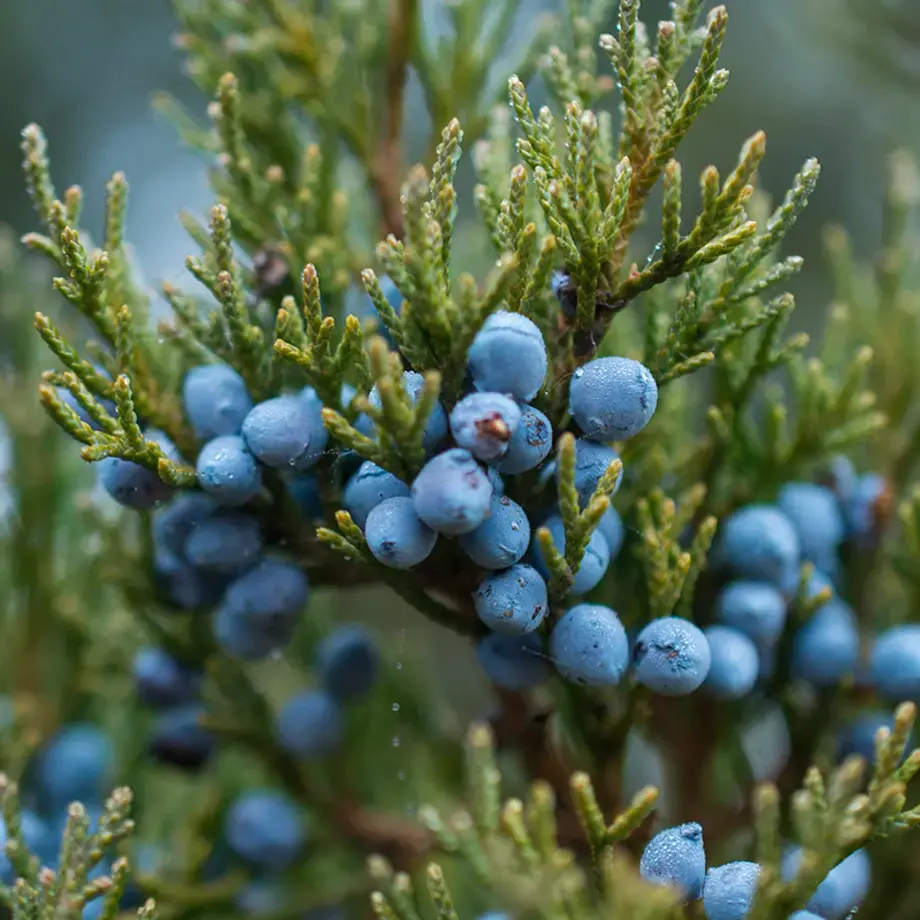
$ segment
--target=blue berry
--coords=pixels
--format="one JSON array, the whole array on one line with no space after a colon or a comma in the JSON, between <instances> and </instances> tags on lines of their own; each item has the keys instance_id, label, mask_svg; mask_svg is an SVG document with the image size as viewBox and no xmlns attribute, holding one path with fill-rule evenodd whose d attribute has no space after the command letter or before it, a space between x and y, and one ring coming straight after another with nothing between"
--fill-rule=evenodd
<instances>
[{"instance_id":1,"label":"blue berry","mask_svg":"<svg viewBox=\"0 0 920 920\"><path fill-rule=\"evenodd\" d=\"M874 710L860 713L843 731L838 748L837 756L840 761L849 756L857 755L863 758L871 765L875 760L875 737L879 729L884 728L891 730L894 724L894 720L891 712L879 710ZM913 746L913 740L909 738L902 756L902 761Z\"/></svg>"},{"instance_id":2,"label":"blue berry","mask_svg":"<svg viewBox=\"0 0 920 920\"><path fill-rule=\"evenodd\" d=\"M742 632L755 642L771 644L778 639L783 629L787 612L787 602L778 589L769 583L743 580L731 582L721 592L717 600L717 617L727 625Z\"/></svg>"},{"instance_id":3,"label":"blue berry","mask_svg":"<svg viewBox=\"0 0 920 920\"><path fill-rule=\"evenodd\" d=\"M477 658L487 678L497 687L522 692L544 683L552 674L552 669L544 653L541 638L535 632L519 636L491 633L479 641L476 646Z\"/></svg>"},{"instance_id":4,"label":"blue berry","mask_svg":"<svg viewBox=\"0 0 920 920\"><path fill-rule=\"evenodd\" d=\"M194 566L216 572L230 574L242 572L256 562L262 549L262 537L259 522L252 516L236 511L221 511L202 521L190 534L185 544L185 558Z\"/></svg>"},{"instance_id":5,"label":"blue berry","mask_svg":"<svg viewBox=\"0 0 920 920\"><path fill-rule=\"evenodd\" d=\"M837 497L828 488L808 482L792 482L782 486L777 499L777 505L790 521L798 534L802 558L824 568L833 560L844 537L845 525Z\"/></svg>"},{"instance_id":6,"label":"blue berry","mask_svg":"<svg viewBox=\"0 0 920 920\"><path fill-rule=\"evenodd\" d=\"M611 559L616 558L623 544L625 537L625 528L621 518L617 511L611 506L600 519L597 529L603 536L607 544Z\"/></svg>"},{"instance_id":7,"label":"blue berry","mask_svg":"<svg viewBox=\"0 0 920 920\"><path fill-rule=\"evenodd\" d=\"M266 400L256 405L247 415L242 426L242 436L250 452L264 465L275 468L292 468L302 472L315 461L315 455L311 453L310 430L307 418L305 401L297 396L287 395Z\"/></svg>"},{"instance_id":8,"label":"blue berry","mask_svg":"<svg viewBox=\"0 0 920 920\"><path fill-rule=\"evenodd\" d=\"M180 556L184 554L186 542L191 533L219 507L213 498L205 494L197 492L181 492L173 501L159 509L153 515L152 529L155 545L159 548L163 548Z\"/></svg>"},{"instance_id":9,"label":"blue berry","mask_svg":"<svg viewBox=\"0 0 920 920\"><path fill-rule=\"evenodd\" d=\"M314 388L307 386L302 389L298 395L306 414L306 420L309 445L309 449L304 458L304 465L309 466L318 461L327 447L329 439L329 433L324 424L322 414L324 406ZM339 395L343 405L348 405L354 395L354 389L343 385ZM347 393L350 388L351 394Z\"/></svg>"},{"instance_id":10,"label":"blue berry","mask_svg":"<svg viewBox=\"0 0 920 920\"><path fill-rule=\"evenodd\" d=\"M437 541L437 532L420 519L412 499L407 497L396 497L385 500L372 509L366 521L365 534L369 550L379 562L390 568L407 569L419 564L429 557Z\"/></svg>"},{"instance_id":11,"label":"blue berry","mask_svg":"<svg viewBox=\"0 0 920 920\"><path fill-rule=\"evenodd\" d=\"M218 600L225 586L224 580L219 576L196 569L177 555L169 551L155 547L154 558L154 582L158 593L164 602L182 610L194 610L209 606Z\"/></svg>"},{"instance_id":12,"label":"blue berry","mask_svg":"<svg viewBox=\"0 0 920 920\"><path fill-rule=\"evenodd\" d=\"M546 615L548 608L548 600L546 583L540 573L529 565L517 564L503 571L492 574L481 582L473 594L475 608L480 620L494 632L512 635L517 635L531 632L539 627Z\"/></svg>"},{"instance_id":13,"label":"blue berry","mask_svg":"<svg viewBox=\"0 0 920 920\"><path fill-rule=\"evenodd\" d=\"M172 489L160 479L158 473L139 464L116 457L108 457L98 462L98 479L101 486L115 501L124 506L136 510L147 510L171 497Z\"/></svg>"},{"instance_id":14,"label":"blue berry","mask_svg":"<svg viewBox=\"0 0 920 920\"><path fill-rule=\"evenodd\" d=\"M795 591L801 559L798 536L791 522L775 505L749 505L732 514L722 525L718 550L719 558L734 570L735 574L743 578L771 583L786 591Z\"/></svg>"},{"instance_id":15,"label":"blue berry","mask_svg":"<svg viewBox=\"0 0 920 920\"><path fill-rule=\"evenodd\" d=\"M714 626L706 629L704 633L709 644L711 659L711 665L704 685L707 690L719 699L738 699L745 696L752 690L758 679L760 667L760 660L757 648L751 639L742 632L727 626Z\"/></svg>"},{"instance_id":16,"label":"blue berry","mask_svg":"<svg viewBox=\"0 0 920 920\"><path fill-rule=\"evenodd\" d=\"M117 457L106 457L97 464L98 480L103 489L119 504L135 510L147 510L170 498L173 493L173 489L161 480L157 472L139 464ZM172 442L161 431L151 430L145 433L145 438L158 444L168 458L176 462L181 462L181 458Z\"/></svg>"},{"instance_id":17,"label":"blue berry","mask_svg":"<svg viewBox=\"0 0 920 920\"><path fill-rule=\"evenodd\" d=\"M457 445L468 450L477 458L484 461L493 461L503 456L507 451L512 438L521 421L521 410L513 399L498 393L486 392L474 392L458 402L450 414L449 421L451 432Z\"/></svg>"},{"instance_id":18,"label":"blue berry","mask_svg":"<svg viewBox=\"0 0 920 920\"><path fill-rule=\"evenodd\" d=\"M905 624L888 629L877 638L872 651L871 664L872 677L879 692L894 702L920 700L920 624Z\"/></svg>"},{"instance_id":19,"label":"blue berry","mask_svg":"<svg viewBox=\"0 0 920 920\"><path fill-rule=\"evenodd\" d=\"M424 466L412 484L411 495L418 517L434 530L448 536L455 536L472 531L485 519L489 511L493 490L487 475L467 450L454 448L437 455Z\"/></svg>"},{"instance_id":20,"label":"blue berry","mask_svg":"<svg viewBox=\"0 0 920 920\"><path fill-rule=\"evenodd\" d=\"M151 757L157 762L187 770L197 770L206 765L214 751L216 740L204 724L206 713L203 704L192 702L169 707L158 712L152 726L148 745Z\"/></svg>"},{"instance_id":21,"label":"blue berry","mask_svg":"<svg viewBox=\"0 0 920 920\"><path fill-rule=\"evenodd\" d=\"M575 485L578 492L581 505L586 506L593 494L598 484L612 462L619 459L619 455L613 448L608 445L584 438L576 439ZM613 494L617 491L622 480L622 471L616 482ZM558 481L558 470L556 474Z\"/></svg>"},{"instance_id":22,"label":"blue berry","mask_svg":"<svg viewBox=\"0 0 920 920\"><path fill-rule=\"evenodd\" d=\"M709 869L705 878L703 894L704 911L708 920L743 920L752 906L760 875L760 866L752 862L738 861Z\"/></svg>"},{"instance_id":23,"label":"blue berry","mask_svg":"<svg viewBox=\"0 0 920 920\"><path fill-rule=\"evenodd\" d=\"M529 547L531 536L530 525L525 512L518 504L504 496L493 496L488 517L474 530L460 537L458 542L473 562L485 569L504 569L520 561Z\"/></svg>"},{"instance_id":24,"label":"blue berry","mask_svg":"<svg viewBox=\"0 0 920 920\"><path fill-rule=\"evenodd\" d=\"M503 455L495 464L497 471L507 475L517 475L535 468L541 464L551 450L553 435L552 426L547 416L533 406L525 405L521 407L520 421L509 442Z\"/></svg>"},{"instance_id":25,"label":"blue berry","mask_svg":"<svg viewBox=\"0 0 920 920\"><path fill-rule=\"evenodd\" d=\"M262 483L261 472L257 462L241 437L234 435L216 437L203 446L199 454L196 469L198 482L201 488L215 497L222 505L243 505L260 493Z\"/></svg>"},{"instance_id":26,"label":"blue berry","mask_svg":"<svg viewBox=\"0 0 920 920\"><path fill-rule=\"evenodd\" d=\"M301 692L290 698L281 709L277 719L276 731L279 743L284 750L305 758L322 756L333 752L340 746L344 732L342 713L334 698L325 692L311 690Z\"/></svg>"},{"instance_id":27,"label":"blue berry","mask_svg":"<svg viewBox=\"0 0 920 920\"><path fill-rule=\"evenodd\" d=\"M548 364L546 347L539 329L534 322L521 314L498 311L489 316L475 337L467 356L469 369L475 390L502 393L521 401L529 401L537 394L546 376Z\"/></svg>"},{"instance_id":28,"label":"blue berry","mask_svg":"<svg viewBox=\"0 0 920 920\"><path fill-rule=\"evenodd\" d=\"M306 577L299 567L292 563L268 559L235 580L228 588L215 615L214 632L216 641L227 654L245 660L257 660L288 644L310 593Z\"/></svg>"},{"instance_id":29,"label":"blue berry","mask_svg":"<svg viewBox=\"0 0 920 920\"><path fill-rule=\"evenodd\" d=\"M657 407L658 389L652 373L639 362L621 356L594 359L576 370L570 383L569 410L586 437L601 440L625 440L639 433L648 424Z\"/></svg>"},{"instance_id":30,"label":"blue berry","mask_svg":"<svg viewBox=\"0 0 920 920\"><path fill-rule=\"evenodd\" d=\"M42 859L42 864L47 864L56 855L57 845L52 832L44 820L32 811L24 808L20 813L20 829L23 840L28 848ZM0 882L8 886L12 885L16 879L17 875L5 851L5 845L8 839L7 827L0 816Z\"/></svg>"},{"instance_id":31,"label":"blue berry","mask_svg":"<svg viewBox=\"0 0 920 920\"><path fill-rule=\"evenodd\" d=\"M818 887L805 907L825 920L842 920L854 908L860 905L868 892L871 881L871 866L867 853L861 848L851 854L831 870ZM797 846L786 850L783 855L781 868L784 880L792 880L798 871L802 856L802 848Z\"/></svg>"},{"instance_id":32,"label":"blue berry","mask_svg":"<svg viewBox=\"0 0 920 920\"><path fill-rule=\"evenodd\" d=\"M142 701L152 706L165 706L192 701L198 698L201 687L201 674L183 665L161 648L149 646L141 649L135 655L132 668L135 688Z\"/></svg>"},{"instance_id":33,"label":"blue berry","mask_svg":"<svg viewBox=\"0 0 920 920\"><path fill-rule=\"evenodd\" d=\"M809 621L799 629L794 638L792 664L793 674L818 686L832 686L855 671L859 656L859 636L855 615L846 603L837 598L833 598L818 609Z\"/></svg>"},{"instance_id":34,"label":"blue berry","mask_svg":"<svg viewBox=\"0 0 920 920\"><path fill-rule=\"evenodd\" d=\"M400 479L370 461L364 461L354 475L348 480L343 493L343 503L357 526L363 529L371 511L386 499L398 497L410 497L409 487Z\"/></svg>"},{"instance_id":35,"label":"blue berry","mask_svg":"<svg viewBox=\"0 0 920 920\"><path fill-rule=\"evenodd\" d=\"M428 418L423 434L423 448L428 455L432 455L441 442L446 438L448 430L448 419L442 404L437 402ZM417 404L424 386L424 376L414 371L404 371L403 376L403 386L413 405ZM378 409L382 408L382 402L376 385L368 395L368 399L372 406ZM375 425L368 419L362 432L369 437L373 437L375 433ZM356 421L356 427L361 428Z\"/></svg>"},{"instance_id":36,"label":"blue berry","mask_svg":"<svg viewBox=\"0 0 920 920\"><path fill-rule=\"evenodd\" d=\"M557 622L550 636L550 654L557 671L569 681L590 686L610 686L618 684L629 665L629 644L625 630L616 613L605 605L581 604L573 607Z\"/></svg>"},{"instance_id":37,"label":"blue berry","mask_svg":"<svg viewBox=\"0 0 920 920\"><path fill-rule=\"evenodd\" d=\"M677 696L689 694L701 686L707 677L711 663L711 656L708 642L701 630L689 621L675 617L666 617L651 621L640 633L634 646L633 655L637 680L656 693L669 696Z\"/></svg>"},{"instance_id":38,"label":"blue berry","mask_svg":"<svg viewBox=\"0 0 920 920\"><path fill-rule=\"evenodd\" d=\"M853 485L851 493L844 500L844 512L848 533L859 540L871 537L878 532L886 521L889 511L891 492L888 482L882 475L871 473L859 476Z\"/></svg>"},{"instance_id":39,"label":"blue berry","mask_svg":"<svg viewBox=\"0 0 920 920\"><path fill-rule=\"evenodd\" d=\"M685 898L696 899L701 896L706 872L706 860L701 826L696 823L687 823L679 826L666 829L655 835L646 847L640 860L640 874L647 880L657 884L671 885L679 889Z\"/></svg>"},{"instance_id":40,"label":"blue berry","mask_svg":"<svg viewBox=\"0 0 920 920\"><path fill-rule=\"evenodd\" d=\"M370 692L378 676L380 663L377 645L368 631L359 625L347 625L339 628L325 637L317 646L315 654L316 670L322 683L333 698L340 702L362 698Z\"/></svg>"},{"instance_id":41,"label":"blue berry","mask_svg":"<svg viewBox=\"0 0 920 920\"><path fill-rule=\"evenodd\" d=\"M112 778L114 754L110 739L98 726L88 723L73 723L63 727L38 756L36 766L36 783L45 812L65 811L69 804L75 801L91 802L101 800Z\"/></svg>"},{"instance_id":42,"label":"blue berry","mask_svg":"<svg viewBox=\"0 0 920 920\"><path fill-rule=\"evenodd\" d=\"M577 596L591 591L602 580L610 561L610 553L605 539L599 529L593 531L570 591ZM553 515L542 526L549 530L555 547L559 553L564 554L565 544L564 526L561 516ZM532 543L534 565L547 579L550 573L543 558L537 535L533 536Z\"/></svg>"},{"instance_id":43,"label":"blue berry","mask_svg":"<svg viewBox=\"0 0 920 920\"><path fill-rule=\"evenodd\" d=\"M236 371L224 364L213 364L192 368L186 376L182 388L182 396L186 414L197 436L204 441L223 435L234 435L240 432L244 419L253 406L243 379Z\"/></svg>"},{"instance_id":44,"label":"blue berry","mask_svg":"<svg viewBox=\"0 0 920 920\"><path fill-rule=\"evenodd\" d=\"M243 860L259 868L275 872L279 872L290 866L302 850L306 839L306 829L304 819L294 801L282 793L270 790L250 790L239 796L230 807L225 817L225 835L230 848Z\"/></svg>"}]
</instances>

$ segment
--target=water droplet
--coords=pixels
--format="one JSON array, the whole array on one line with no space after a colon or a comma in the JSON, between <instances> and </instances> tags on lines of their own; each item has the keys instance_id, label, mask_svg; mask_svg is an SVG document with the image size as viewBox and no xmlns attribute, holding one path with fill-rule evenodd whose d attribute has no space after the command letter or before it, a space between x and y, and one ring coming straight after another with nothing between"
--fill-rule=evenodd
<instances>
[{"instance_id":1,"label":"water droplet","mask_svg":"<svg viewBox=\"0 0 920 920\"><path fill-rule=\"evenodd\" d=\"M400 704L397 702L393 702L392 707L392 711L395 712L399 712L400 708Z\"/></svg>"},{"instance_id":2,"label":"water droplet","mask_svg":"<svg viewBox=\"0 0 920 920\"><path fill-rule=\"evenodd\" d=\"M403 781L406 779L406 775L404 771L400 770L399 772L398 770L397 776L398 780Z\"/></svg>"},{"instance_id":3,"label":"water droplet","mask_svg":"<svg viewBox=\"0 0 920 920\"><path fill-rule=\"evenodd\" d=\"M521 528L517 522L513 522L512 521L511 526L512 531L517 531Z\"/></svg>"},{"instance_id":4,"label":"water droplet","mask_svg":"<svg viewBox=\"0 0 920 920\"><path fill-rule=\"evenodd\" d=\"M399 736L395 735L392 739L391 743L392 747L396 748L400 746L401 740Z\"/></svg>"},{"instance_id":5,"label":"water droplet","mask_svg":"<svg viewBox=\"0 0 920 920\"><path fill-rule=\"evenodd\" d=\"M402 670L403 665L402 661L397 661L395 665L396 670Z\"/></svg>"},{"instance_id":6,"label":"water droplet","mask_svg":"<svg viewBox=\"0 0 920 920\"><path fill-rule=\"evenodd\" d=\"M573 375L576 379L581 377L584 373L584 369L582 368L578 368L574 373Z\"/></svg>"}]
</instances>

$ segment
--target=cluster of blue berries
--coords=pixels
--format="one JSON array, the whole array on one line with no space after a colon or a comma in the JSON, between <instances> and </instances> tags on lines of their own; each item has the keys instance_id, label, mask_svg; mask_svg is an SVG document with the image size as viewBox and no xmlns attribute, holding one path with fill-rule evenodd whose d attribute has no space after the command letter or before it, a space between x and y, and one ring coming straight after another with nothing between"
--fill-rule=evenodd
<instances>
[{"instance_id":1,"label":"cluster of blue berries","mask_svg":"<svg viewBox=\"0 0 920 920\"><path fill-rule=\"evenodd\" d=\"M715 693L726 698L739 698L773 673L778 645L786 627L789 610L799 591L803 563L811 563L812 571L804 587L806 601L825 594L826 598L813 615L791 635L791 675L818 688L833 687L852 677L865 686L873 685L891 703L920 698L920 628L900 625L877 637L867 661L861 656L861 634L855 613L839 592L842 574L841 553L846 545L877 537L887 514L888 492L884 479L873 474L858 476L843 458L834 463L835 474L830 486L809 482L790 482L781 487L774 504L752 504L738 510L722 524L713 561L730 575L716 601L717 624L706 631L713 657L709 683ZM872 744L867 742L868 725L888 724L891 717L877 713L859 717L844 747L872 758Z\"/></svg>"},{"instance_id":2,"label":"cluster of blue berries","mask_svg":"<svg viewBox=\"0 0 920 920\"><path fill-rule=\"evenodd\" d=\"M707 869L702 827L696 823L688 823L662 830L647 844L640 861L640 873L649 882L673 887L688 901L702 899L705 916L710 920L743 920L751 910L760 874L758 863L738 861ZM870 887L871 869L868 856L864 850L857 850L832 869L820 884L805 909L792 915L789 920L841 920L862 903ZM781 867L783 878L789 881L795 877L802 855L801 847L793 846L784 851Z\"/></svg>"},{"instance_id":3,"label":"cluster of blue berries","mask_svg":"<svg viewBox=\"0 0 920 920\"><path fill-rule=\"evenodd\" d=\"M366 461L346 484L343 504L363 530L371 553L385 566L408 570L428 559L440 538L454 538L472 563L488 572L473 594L475 610L490 633L480 645L480 659L492 681L505 686L525 687L544 677L541 643L535 635L548 611L547 568L525 509L505 494L504 478L535 471L551 476L553 432L549 419L531 403L542 387L549 366L546 347L537 325L522 315L500 311L490 316L474 339L467 356L470 391L447 413L438 405L428 419L425 446L430 458L411 484ZM625 358L601 358L575 371L570 386L569 412L583 435L576 441L576 486L585 505L617 454L609 442L633 437L647 425L657 407L657 385L649 370L639 363ZM578 643L581 620L577 609L554 633L552 656L564 676L587 683L615 683L628 667L625 634L591 657ZM624 527L616 511L610 509L592 536L571 589L574 595L586 594L598 584L623 543ZM563 517L556 512L540 522L550 533L558 551L564 551ZM410 370L404 374L404 386L413 397L422 380ZM614 613L606 614L622 633Z\"/></svg>"}]
</instances>

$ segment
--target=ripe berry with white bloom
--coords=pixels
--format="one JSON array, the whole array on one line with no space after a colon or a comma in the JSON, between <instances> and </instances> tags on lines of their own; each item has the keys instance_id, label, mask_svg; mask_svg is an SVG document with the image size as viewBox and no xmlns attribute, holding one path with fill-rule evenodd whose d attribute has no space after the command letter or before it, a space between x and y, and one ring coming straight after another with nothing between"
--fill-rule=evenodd
<instances>
[{"instance_id":1,"label":"ripe berry with white bloom","mask_svg":"<svg viewBox=\"0 0 920 920\"><path fill-rule=\"evenodd\" d=\"M450 430L458 446L467 449L477 458L484 461L493 461L503 456L507 451L521 420L521 410L514 400L499 393L477 392L464 397L454 408L449 417Z\"/></svg>"},{"instance_id":2,"label":"ripe berry with white bloom","mask_svg":"<svg viewBox=\"0 0 920 920\"><path fill-rule=\"evenodd\" d=\"M370 461L364 461L354 475L349 478L343 493L343 503L357 526L364 528L370 512L382 502L389 498L410 496L409 486L397 477Z\"/></svg>"},{"instance_id":3,"label":"ripe berry with white bloom","mask_svg":"<svg viewBox=\"0 0 920 920\"><path fill-rule=\"evenodd\" d=\"M459 543L473 562L486 569L504 569L520 561L528 549L531 537L531 528L524 510L516 503L505 496L493 496L488 517L474 530L460 536Z\"/></svg>"},{"instance_id":4,"label":"ripe berry with white bloom","mask_svg":"<svg viewBox=\"0 0 920 920\"><path fill-rule=\"evenodd\" d=\"M871 660L872 675L876 686L881 694L895 702L907 700L920 700L920 624L904 624L887 630L878 637L873 648Z\"/></svg>"},{"instance_id":5,"label":"ripe berry with white bloom","mask_svg":"<svg viewBox=\"0 0 920 920\"><path fill-rule=\"evenodd\" d=\"M243 422L252 407L252 402L243 379L235 370L224 364L211 364L192 368L185 377L182 390L183 405L196 435L203 440L209 440L222 435L234 435L240 432Z\"/></svg>"},{"instance_id":6,"label":"ripe berry with white bloom","mask_svg":"<svg viewBox=\"0 0 920 920\"><path fill-rule=\"evenodd\" d=\"M777 640L783 629L787 612L787 601L776 587L770 583L740 580L729 583L721 592L717 600L717 617L727 625L742 632L756 643L771 644Z\"/></svg>"},{"instance_id":7,"label":"ripe berry with white bloom","mask_svg":"<svg viewBox=\"0 0 920 920\"><path fill-rule=\"evenodd\" d=\"M258 464L242 438L236 435L228 435L215 438L203 446L199 454L196 467L197 480L201 488L215 497L221 504L232 506L244 505L260 492L262 483L261 471Z\"/></svg>"},{"instance_id":8,"label":"ripe berry with white bloom","mask_svg":"<svg viewBox=\"0 0 920 920\"><path fill-rule=\"evenodd\" d=\"M704 910L708 920L743 920L752 906L759 879L761 868L758 863L739 861L712 868L707 872L704 884L703 896Z\"/></svg>"},{"instance_id":9,"label":"ripe berry with white bloom","mask_svg":"<svg viewBox=\"0 0 920 920\"><path fill-rule=\"evenodd\" d=\"M398 569L408 569L424 561L431 553L437 541L437 533L421 520L410 497L394 497L381 502L368 515L365 532L368 547L373 556L385 566Z\"/></svg>"},{"instance_id":10,"label":"ripe berry with white bloom","mask_svg":"<svg viewBox=\"0 0 920 920\"><path fill-rule=\"evenodd\" d=\"M287 395L266 400L256 405L247 415L242 426L242 436L250 452L264 465L274 468L289 468L299 471L305 470L315 462L315 451L311 451L311 435L305 400L299 396Z\"/></svg>"},{"instance_id":11,"label":"ripe berry with white bloom","mask_svg":"<svg viewBox=\"0 0 920 920\"><path fill-rule=\"evenodd\" d=\"M455 536L472 531L481 524L488 514L493 493L493 488L486 473L468 451L455 447L432 458L422 469L412 484L411 493L417 516L434 530L448 536Z\"/></svg>"},{"instance_id":12,"label":"ripe berry with white bloom","mask_svg":"<svg viewBox=\"0 0 920 920\"><path fill-rule=\"evenodd\" d=\"M480 391L502 393L525 402L536 396L546 376L548 364L546 347L539 329L533 321L520 314L499 310L488 317L475 337L467 355L468 365L475 388Z\"/></svg>"},{"instance_id":13,"label":"ripe berry with white bloom","mask_svg":"<svg viewBox=\"0 0 920 920\"><path fill-rule=\"evenodd\" d=\"M569 399L570 412L586 437L598 440L625 440L637 434L648 424L657 407L658 389L653 375L644 365L632 359L620 357L608 357L594 360L577 369L574 373L570 384Z\"/></svg>"},{"instance_id":14,"label":"ripe berry with white bloom","mask_svg":"<svg viewBox=\"0 0 920 920\"><path fill-rule=\"evenodd\" d=\"M546 583L538 571L530 566L519 564L489 576L481 583L473 594L475 609L481 621L494 632L517 635L531 632L539 627L546 615L548 608L548 600Z\"/></svg>"},{"instance_id":15,"label":"ripe berry with white bloom","mask_svg":"<svg viewBox=\"0 0 920 920\"><path fill-rule=\"evenodd\" d=\"M707 677L711 663L711 655L708 642L701 630L689 621L676 617L666 617L651 621L639 634L633 650L633 658L638 681L656 693L669 696L679 696L691 693L700 687Z\"/></svg>"},{"instance_id":16,"label":"ripe berry with white bloom","mask_svg":"<svg viewBox=\"0 0 920 920\"><path fill-rule=\"evenodd\" d=\"M785 592L794 592L797 587L801 560L800 545L797 533L786 515L775 505L754 504L744 507L732 514L720 528L716 554L718 560L733 569L737 576L755 581L764 581L776 586Z\"/></svg>"},{"instance_id":17,"label":"ripe berry with white bloom","mask_svg":"<svg viewBox=\"0 0 920 920\"><path fill-rule=\"evenodd\" d=\"M758 650L753 641L741 632L727 626L711 626L704 631L710 649L711 663L704 685L711 694L719 699L738 699L747 695L752 690L758 679L760 664Z\"/></svg>"},{"instance_id":18,"label":"ripe berry with white bloom","mask_svg":"<svg viewBox=\"0 0 920 920\"><path fill-rule=\"evenodd\" d=\"M838 598L833 598L817 610L808 622L797 631L794 640L792 659L792 670L796 676L818 686L832 686L855 671L859 658L859 634L855 614L847 604Z\"/></svg>"},{"instance_id":19,"label":"ripe berry with white bloom","mask_svg":"<svg viewBox=\"0 0 920 920\"><path fill-rule=\"evenodd\" d=\"M524 405L521 409L520 421L508 444L507 449L495 465L496 469L504 475L518 475L539 466L548 455L552 446L553 433L550 421L542 412L532 406Z\"/></svg>"},{"instance_id":20,"label":"ripe berry with white bloom","mask_svg":"<svg viewBox=\"0 0 920 920\"><path fill-rule=\"evenodd\" d=\"M608 607L600 605L581 604L573 607L557 622L550 636L550 655L558 672L569 681L590 686L610 686L618 684L629 665L629 645L625 630L616 613Z\"/></svg>"},{"instance_id":21,"label":"ripe berry with white bloom","mask_svg":"<svg viewBox=\"0 0 920 920\"><path fill-rule=\"evenodd\" d=\"M706 871L706 860L701 826L696 823L688 823L665 829L655 835L646 847L640 860L640 873L646 880L659 884L671 885L680 890L685 898L694 899L701 897Z\"/></svg>"}]
</instances>

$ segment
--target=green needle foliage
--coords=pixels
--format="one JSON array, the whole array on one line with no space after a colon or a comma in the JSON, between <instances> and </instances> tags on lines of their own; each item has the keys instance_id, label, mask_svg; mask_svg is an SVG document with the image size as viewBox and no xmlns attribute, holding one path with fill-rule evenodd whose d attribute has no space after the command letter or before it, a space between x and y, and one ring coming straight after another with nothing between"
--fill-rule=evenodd
<instances>
[{"instance_id":1,"label":"green needle foliage","mask_svg":"<svg viewBox=\"0 0 920 920\"><path fill-rule=\"evenodd\" d=\"M181 215L192 245L186 286L162 286L171 315L157 324L124 235L130 189L120 172L106 185L104 231L97 247L81 223L82 189L56 190L43 131L33 124L22 132L23 169L39 227L22 241L51 267L54 299L6 234L0 237L0 414L12 451L0 508L0 613L4 626L2 734L3 847L0 901L19 920L119 915L195 920L250 914L299 918L329 906L386 920L458 920L490 910L549 920L673 920L703 917L705 908L639 876L636 856L660 826L697 820L704 828L708 864L755 858L762 870L747 918L782 920L805 905L832 867L868 845L876 879L859 920L916 916L918 854L913 701L904 702L877 736L874 763L836 757L839 733L874 697L858 680L818 690L798 680L789 663L796 634L832 600L805 563L777 648L776 666L752 696L730 703L653 696L630 676L604 690L552 679L531 692L494 688L494 715L464 733L443 689L404 642L426 618L451 637L427 655L455 656L487 634L472 601L482 573L447 540L409 572L380 565L342 498L349 461L368 460L409 484L426 463L425 428L441 405L449 412L467 390L467 350L497 309L528 316L543 334L551 368L533 403L552 423L554 452L545 468L508 480L508 494L528 512L548 575L547 633L565 613L590 541L613 507L626 523L626 545L589 599L612 606L631 633L666 615L711 625L721 576L711 556L721 521L747 502L771 502L786 481L826 479L842 454L883 477L869 539L845 546L841 579L859 625L865 664L876 630L913 620L920 597L920 274L917 254L920 177L907 154L893 155L882 252L870 266L858 262L839 228L825 236L836 291L821 343L790 327L795 298L783 288L803 267L782 245L819 180L818 161L806 160L776 205L756 185L768 144L762 131L745 140L730 172L707 166L696 181L680 165L681 143L729 81L719 61L729 19L725 7L678 0L656 30L642 22L639 0L574 0L521 36L517 1L455 0L438 5L445 28L428 30L418 0L175 0L185 70L212 100L203 125L166 97L156 103L206 161L215 202L206 220ZM268 469L250 506L269 545L300 566L316 593L283 662L239 663L219 648L206 604L181 618L164 598L149 514L117 514L90 488L89 465L116 458L143 466L175 491L195 492L197 440L180 395L188 369L219 361L237 370L256 403L310 385L319 399L330 444L315 466L318 507L306 515L293 498L288 471ZM355 593L374 585L395 594L412 613L386 634L378 687L349 710L339 752L316 762L282 749L274 728L281 703L299 684L316 684L316 647L349 609L377 608L383 595ZM652 425L623 445L588 497L577 488L577 430L569 414L568 381L590 359L614 355L640 360L654 375L660 398ZM37 756L63 723L97 721L115 739L122 782L92 821L84 805L71 804L58 856L28 838ZM151 642L204 674L204 724L220 749L201 775L186 777L151 762L145 740L152 716L133 698L130 671L134 651ZM233 798L255 785L281 789L312 817L312 844L279 879L268 907L252 905L264 879L227 856L222 821ZM773 712L786 722L789 751L773 771L747 749L750 725ZM783 846L797 840L804 851L794 878L781 872ZM409 160L408 127L426 132L420 164ZM562 517L564 548L541 523L553 506ZM699 181L699 209L689 214L686 182ZM643 783L627 782L639 744ZM497 57L516 75L495 82ZM404 371L422 375L417 392L407 388ZM467 243L478 230L487 263ZM144 862L144 846L159 849L155 867ZM662 790L644 782L658 768Z\"/></svg>"}]
</instances>

